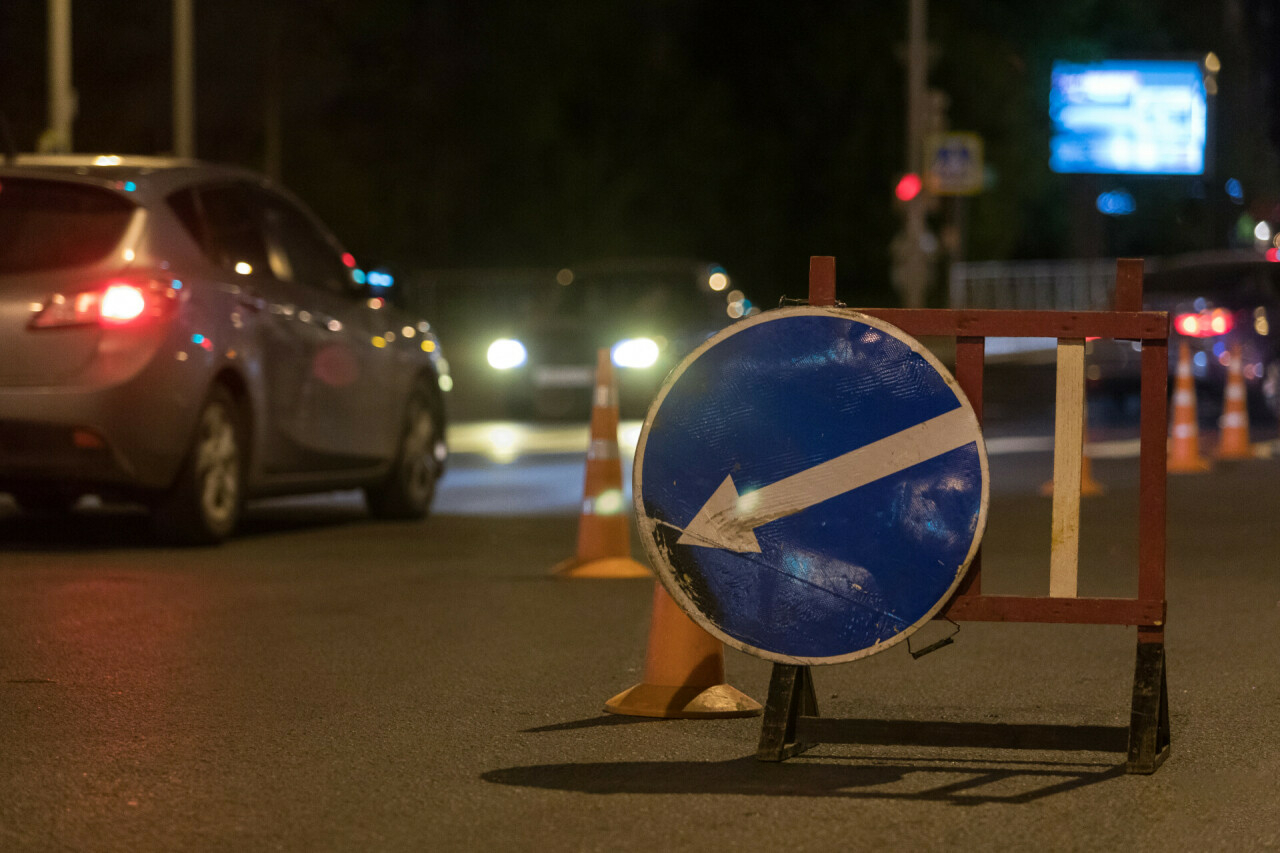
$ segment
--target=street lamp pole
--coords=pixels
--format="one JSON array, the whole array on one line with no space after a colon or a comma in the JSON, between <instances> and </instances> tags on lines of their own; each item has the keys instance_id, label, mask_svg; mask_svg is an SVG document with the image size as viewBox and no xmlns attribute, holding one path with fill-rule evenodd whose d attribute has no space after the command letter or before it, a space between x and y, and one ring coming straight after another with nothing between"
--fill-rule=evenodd
<instances>
[{"instance_id":1,"label":"street lamp pole","mask_svg":"<svg viewBox=\"0 0 1280 853\"><path fill-rule=\"evenodd\" d=\"M926 39L927 13L927 0L909 0L908 13L906 159L906 172L923 173L923 144L927 87L928 48ZM928 259L923 247L926 229L926 193L922 191L907 202L898 265L898 282L904 303L909 308L924 308L929 275Z\"/></svg>"},{"instance_id":2,"label":"street lamp pole","mask_svg":"<svg viewBox=\"0 0 1280 853\"><path fill-rule=\"evenodd\" d=\"M181 158L193 158L195 154L194 103L194 0L173 0L173 137L174 155Z\"/></svg>"},{"instance_id":3,"label":"street lamp pole","mask_svg":"<svg viewBox=\"0 0 1280 853\"><path fill-rule=\"evenodd\" d=\"M72 86L71 15L71 0L47 0L48 28L48 126L41 136L37 147L43 153L66 153L72 150L72 123L76 109L76 96Z\"/></svg>"}]
</instances>

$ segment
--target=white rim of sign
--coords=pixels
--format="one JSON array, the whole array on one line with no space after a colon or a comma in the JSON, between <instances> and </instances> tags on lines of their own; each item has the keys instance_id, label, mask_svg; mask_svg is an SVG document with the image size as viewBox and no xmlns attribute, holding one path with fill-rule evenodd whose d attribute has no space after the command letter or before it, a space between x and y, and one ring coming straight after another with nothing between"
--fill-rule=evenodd
<instances>
[{"instance_id":1,"label":"white rim of sign","mask_svg":"<svg viewBox=\"0 0 1280 853\"><path fill-rule=\"evenodd\" d=\"M985 441L971 403L948 369L919 341L892 325L849 308L801 306L775 309L738 321L700 344L670 372L649 408L636 445L632 476L634 504L641 540L663 586L687 615L724 644L765 660L794 665L822 665L853 661L887 649L904 640L929 621L950 601L977 553L985 531L989 499L989 468ZM760 550L753 532L755 528L969 443L976 443L981 471L981 494L978 520L969 550L948 590L925 615L892 637L846 655L814 658L786 655L755 647L725 633L699 610L674 578L674 569L657 546L653 532L659 523L643 513L643 465L649 432L667 394L684 373L703 353L730 337L762 323L808 315L827 316L864 324L898 339L923 358L944 380L960 402L959 408L753 491L754 501L741 501L729 475L680 534L679 543L727 548L743 554ZM840 475L840 488L814 488L817 482L831 483L833 472Z\"/></svg>"}]
</instances>

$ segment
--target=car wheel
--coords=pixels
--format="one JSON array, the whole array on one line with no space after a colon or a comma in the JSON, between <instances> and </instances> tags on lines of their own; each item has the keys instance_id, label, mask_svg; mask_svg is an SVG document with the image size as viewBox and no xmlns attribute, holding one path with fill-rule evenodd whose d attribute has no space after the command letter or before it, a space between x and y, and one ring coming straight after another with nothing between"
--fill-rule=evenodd
<instances>
[{"instance_id":1,"label":"car wheel","mask_svg":"<svg viewBox=\"0 0 1280 853\"><path fill-rule=\"evenodd\" d=\"M181 470L175 483L153 508L153 523L159 536L179 544L214 544L228 538L238 523L243 503L245 430L239 406L225 386L214 386L197 419L197 426Z\"/></svg>"},{"instance_id":2,"label":"car wheel","mask_svg":"<svg viewBox=\"0 0 1280 853\"><path fill-rule=\"evenodd\" d=\"M72 511L79 499L79 495L55 490L34 489L20 489L10 493L13 499L24 512L37 515L54 516L67 515Z\"/></svg>"},{"instance_id":3,"label":"car wheel","mask_svg":"<svg viewBox=\"0 0 1280 853\"><path fill-rule=\"evenodd\" d=\"M438 453L438 447L442 445L442 429L428 392L420 386L410 398L396 456L392 468L385 479L377 485L365 488L366 502L370 512L376 517L391 519L419 519L425 517L433 500L437 482L443 470L443 461Z\"/></svg>"}]
</instances>

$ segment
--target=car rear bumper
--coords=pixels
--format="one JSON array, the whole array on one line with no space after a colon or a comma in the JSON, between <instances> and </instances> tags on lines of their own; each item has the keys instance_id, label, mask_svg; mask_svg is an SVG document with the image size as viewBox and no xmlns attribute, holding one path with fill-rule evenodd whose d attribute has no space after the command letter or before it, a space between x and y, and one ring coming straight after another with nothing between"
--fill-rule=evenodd
<instances>
[{"instance_id":1,"label":"car rear bumper","mask_svg":"<svg viewBox=\"0 0 1280 853\"><path fill-rule=\"evenodd\" d=\"M0 491L38 485L85 491L141 492L162 489L171 484L180 465L202 396L188 389L203 386L195 376L186 377L193 385L176 385L166 371L147 368L122 383L105 386L78 386L50 388L0 387ZM157 393L157 388L171 387L172 393Z\"/></svg>"},{"instance_id":2,"label":"car rear bumper","mask_svg":"<svg viewBox=\"0 0 1280 853\"><path fill-rule=\"evenodd\" d=\"M98 487L113 487L127 489L138 485L136 473L130 469L128 462L107 446L100 436L86 428L32 421L0 420L0 491L55 485L68 491L86 490Z\"/></svg>"}]
</instances>

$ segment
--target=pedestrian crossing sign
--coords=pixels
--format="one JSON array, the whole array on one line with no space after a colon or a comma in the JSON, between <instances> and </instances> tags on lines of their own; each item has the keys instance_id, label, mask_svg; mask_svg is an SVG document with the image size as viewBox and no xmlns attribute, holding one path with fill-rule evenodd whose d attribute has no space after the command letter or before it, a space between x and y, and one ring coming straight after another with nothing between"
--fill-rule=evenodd
<instances>
[{"instance_id":1,"label":"pedestrian crossing sign","mask_svg":"<svg viewBox=\"0 0 1280 853\"><path fill-rule=\"evenodd\" d=\"M983 183L983 140L978 134L966 132L949 132L932 135L926 142L926 153L925 186L933 195L974 195L981 191Z\"/></svg>"}]
</instances>

